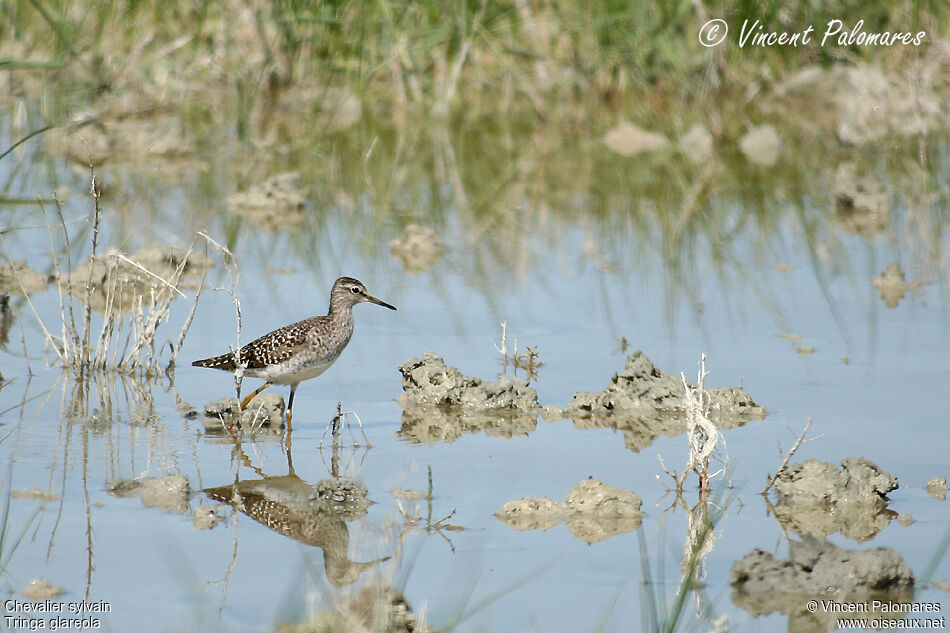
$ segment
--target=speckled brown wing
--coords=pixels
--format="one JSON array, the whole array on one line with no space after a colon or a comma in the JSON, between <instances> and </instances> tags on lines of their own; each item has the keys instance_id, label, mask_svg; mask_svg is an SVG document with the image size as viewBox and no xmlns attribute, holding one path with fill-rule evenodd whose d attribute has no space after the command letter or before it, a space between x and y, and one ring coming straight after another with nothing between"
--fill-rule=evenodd
<instances>
[{"instance_id":1,"label":"speckled brown wing","mask_svg":"<svg viewBox=\"0 0 950 633\"><path fill-rule=\"evenodd\" d=\"M278 329L263 336L242 347L240 351L240 361L249 369L256 369L277 365L291 358L299 346L305 344L308 332L320 317L314 317ZM233 351L215 357L194 361L191 365L232 371L236 368Z\"/></svg>"}]
</instances>

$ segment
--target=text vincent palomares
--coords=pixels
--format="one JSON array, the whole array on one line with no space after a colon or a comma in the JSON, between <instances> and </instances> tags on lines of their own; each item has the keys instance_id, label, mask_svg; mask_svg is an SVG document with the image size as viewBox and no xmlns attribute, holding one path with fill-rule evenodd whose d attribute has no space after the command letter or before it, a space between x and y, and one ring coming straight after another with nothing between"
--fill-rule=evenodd
<instances>
[{"instance_id":1,"label":"text vincent palomares","mask_svg":"<svg viewBox=\"0 0 950 633\"><path fill-rule=\"evenodd\" d=\"M898 32L868 33L863 30L864 20L860 19L850 31L846 31L843 22L837 19L832 19L827 24L819 46L824 46L829 39L840 46L889 46L898 44L919 46L926 36L926 32L920 31L915 34L908 32ZM796 46L810 44L815 28L811 25L801 31L790 33L769 31L756 19L750 25L748 20L744 20L739 38L740 49L749 43L753 46L789 45Z\"/></svg>"}]
</instances>

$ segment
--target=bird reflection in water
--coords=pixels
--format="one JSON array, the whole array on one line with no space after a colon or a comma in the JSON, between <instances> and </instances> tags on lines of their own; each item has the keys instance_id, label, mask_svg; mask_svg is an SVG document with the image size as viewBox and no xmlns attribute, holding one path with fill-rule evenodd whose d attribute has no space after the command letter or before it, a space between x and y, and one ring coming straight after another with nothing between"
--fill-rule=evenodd
<instances>
[{"instance_id":1,"label":"bird reflection in water","mask_svg":"<svg viewBox=\"0 0 950 633\"><path fill-rule=\"evenodd\" d=\"M346 523L364 517L370 503L367 489L359 482L339 476L322 480L312 485L301 479L294 471L291 452L287 450L288 474L283 476L267 476L260 468L254 467L237 440L235 448L243 462L262 478L256 479L236 480L234 484L202 490L210 499L228 504L240 512L280 534L307 545L319 547L323 550L326 575L332 586L341 587L355 582L366 569L391 558L387 556L366 562L350 561L348 554L350 535Z\"/></svg>"}]
</instances>

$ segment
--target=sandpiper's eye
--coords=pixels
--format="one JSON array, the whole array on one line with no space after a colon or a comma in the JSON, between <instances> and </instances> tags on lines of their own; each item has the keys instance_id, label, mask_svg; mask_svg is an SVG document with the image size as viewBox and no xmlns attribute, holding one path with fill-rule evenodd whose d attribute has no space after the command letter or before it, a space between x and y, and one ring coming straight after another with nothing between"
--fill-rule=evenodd
<instances>
[{"instance_id":1,"label":"sandpiper's eye","mask_svg":"<svg viewBox=\"0 0 950 633\"><path fill-rule=\"evenodd\" d=\"M354 294L360 294L360 290L359 287L355 286L353 286L352 285L351 290Z\"/></svg>"}]
</instances>

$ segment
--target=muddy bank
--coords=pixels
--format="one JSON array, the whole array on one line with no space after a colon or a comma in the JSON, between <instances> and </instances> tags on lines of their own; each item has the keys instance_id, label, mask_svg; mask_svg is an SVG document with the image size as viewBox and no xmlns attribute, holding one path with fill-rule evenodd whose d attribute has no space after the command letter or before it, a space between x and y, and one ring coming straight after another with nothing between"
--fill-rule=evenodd
<instances>
[{"instance_id":1,"label":"muddy bank","mask_svg":"<svg viewBox=\"0 0 950 633\"><path fill-rule=\"evenodd\" d=\"M600 392L577 392L560 415L572 419L578 428L614 428L622 433L627 447L634 452L642 451L661 435L672 437L684 433L686 428L683 400L683 386L681 378L661 372L640 350L627 356L624 369L613 376L609 384ZM764 418L766 411L741 388L707 388L711 406L710 419L719 428L730 428L744 424L749 421Z\"/></svg>"},{"instance_id":2,"label":"muddy bank","mask_svg":"<svg viewBox=\"0 0 950 633\"><path fill-rule=\"evenodd\" d=\"M512 528L520 531L537 530L547 530L565 521L572 534L581 540L590 543L601 541L616 535L637 530L642 522L641 499L636 493L609 485L590 476L574 486L562 503L546 497L526 497L507 502L496 514L497 518Z\"/></svg>"},{"instance_id":3,"label":"muddy bank","mask_svg":"<svg viewBox=\"0 0 950 633\"><path fill-rule=\"evenodd\" d=\"M897 513L887 508L889 501L887 493L898 488L897 478L865 459L846 458L840 469L829 463L811 460L791 465L779 475L774 485L779 497L772 510L785 529L804 536L823 537L838 532L861 543L872 538L897 517Z\"/></svg>"},{"instance_id":4,"label":"muddy bank","mask_svg":"<svg viewBox=\"0 0 950 633\"><path fill-rule=\"evenodd\" d=\"M517 379L504 379L489 381L463 375L456 367L447 366L441 357L431 352L425 352L422 358L414 358L398 366L402 379L403 392L396 401L403 407L402 426L398 433L403 438L419 442L455 441L465 432L474 433L482 431L491 436L506 438L529 435L536 427L538 415L541 411L536 390L525 381Z\"/></svg>"},{"instance_id":5,"label":"muddy bank","mask_svg":"<svg viewBox=\"0 0 950 633\"><path fill-rule=\"evenodd\" d=\"M282 395L274 393L262 393L252 399L244 410L240 410L240 401L235 398L223 398L206 403L202 420L205 432L211 435L229 435L229 427L234 431L249 435L265 433L281 433L285 427L285 402Z\"/></svg>"},{"instance_id":6,"label":"muddy bank","mask_svg":"<svg viewBox=\"0 0 950 633\"><path fill-rule=\"evenodd\" d=\"M803 541L790 541L788 560L779 559L757 548L732 565L730 581L733 603L755 616L778 612L789 615L788 630L796 632L822 632L834 629L835 619L843 615L821 607L824 601L839 604L871 604L872 600L899 603L911 602L916 578L896 551L884 547L860 551L840 548L824 540L807 538ZM809 600L819 601L817 610L808 609ZM901 614L895 613L893 617L898 620Z\"/></svg>"}]
</instances>

